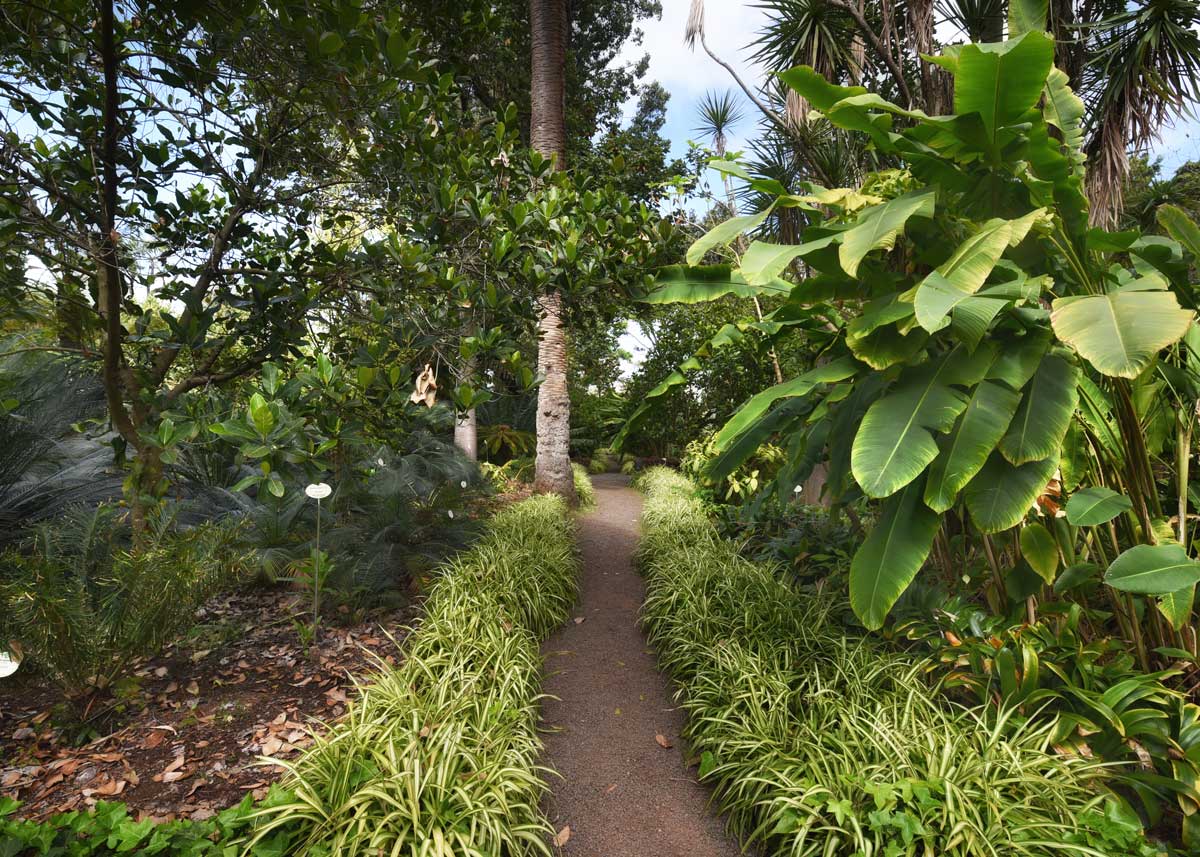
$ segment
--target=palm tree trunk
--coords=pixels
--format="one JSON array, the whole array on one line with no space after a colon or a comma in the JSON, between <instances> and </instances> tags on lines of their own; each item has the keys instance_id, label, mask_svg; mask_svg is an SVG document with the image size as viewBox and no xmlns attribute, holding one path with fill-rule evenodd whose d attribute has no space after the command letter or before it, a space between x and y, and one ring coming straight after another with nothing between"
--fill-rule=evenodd
<instances>
[{"instance_id":1,"label":"palm tree trunk","mask_svg":"<svg viewBox=\"0 0 1200 857\"><path fill-rule=\"evenodd\" d=\"M537 435L535 490L560 494L573 503L577 501L569 456L570 406L566 374L567 351L562 320L562 296L553 290L538 299L539 328L538 369L544 380L538 390ZM556 169L564 169L566 156L565 98L565 53L567 34L566 0L530 0L531 52L531 147L541 153L554 158Z\"/></svg>"}]
</instances>

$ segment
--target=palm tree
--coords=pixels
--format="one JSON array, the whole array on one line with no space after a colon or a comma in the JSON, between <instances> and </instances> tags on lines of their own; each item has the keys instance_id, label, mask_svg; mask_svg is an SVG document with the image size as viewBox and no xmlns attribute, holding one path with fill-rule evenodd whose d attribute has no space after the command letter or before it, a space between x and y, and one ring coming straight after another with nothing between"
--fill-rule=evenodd
<instances>
[{"instance_id":1,"label":"palm tree","mask_svg":"<svg viewBox=\"0 0 1200 857\"><path fill-rule=\"evenodd\" d=\"M720 94L710 91L705 93L699 105L700 124L694 129L707 137L712 143L714 151L718 158L723 158L727 152L728 134L732 127L742 120L743 113L732 92L727 91ZM730 175L723 174L725 193L730 216L736 213L735 197Z\"/></svg>"},{"instance_id":2,"label":"palm tree","mask_svg":"<svg viewBox=\"0 0 1200 857\"><path fill-rule=\"evenodd\" d=\"M1162 128L1200 102L1200 7L1192 0L1147 0L1130 9L1121 4L1117 13L1080 28L1087 52L1078 87L1088 109L1089 123L1087 188L1094 224L1114 228L1122 208L1122 192L1129 173L1129 151L1144 151L1158 136Z\"/></svg>"},{"instance_id":3,"label":"palm tree","mask_svg":"<svg viewBox=\"0 0 1200 857\"><path fill-rule=\"evenodd\" d=\"M538 390L537 435L535 490L560 494L573 503L577 500L569 457L570 427L570 404L566 374L567 350L562 314L562 294L552 289L538 298L539 333L538 368L544 380ZM555 169L564 169L566 159L565 86L565 53L567 34L566 0L530 0L531 52L531 103L530 142L533 149L554 159Z\"/></svg>"}]
</instances>

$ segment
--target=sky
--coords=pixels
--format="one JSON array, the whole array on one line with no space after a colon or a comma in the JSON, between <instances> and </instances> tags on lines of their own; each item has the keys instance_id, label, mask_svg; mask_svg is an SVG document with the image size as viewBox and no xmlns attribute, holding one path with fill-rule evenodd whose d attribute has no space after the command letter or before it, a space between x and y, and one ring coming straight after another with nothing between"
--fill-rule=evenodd
<instances>
[{"instance_id":1,"label":"sky","mask_svg":"<svg viewBox=\"0 0 1200 857\"><path fill-rule=\"evenodd\" d=\"M744 119L729 137L728 150L735 151L745 148L745 140L754 133L756 124L753 110L728 73L709 58L698 45L694 53L685 46L683 38L691 0L663 0L663 13L660 19L641 22L644 38L642 45L627 44L618 61L631 61L649 53L650 61L647 79L659 81L670 93L664 134L672 143L672 155L681 157L688 151L688 139L697 139L696 127L699 103L706 91L732 89L746 107ZM751 87L762 80L763 70L750 61L748 47L766 22L766 14L753 3L734 0L706 0L705 31L709 47L720 57L732 65ZM1152 152L1163 158L1164 175L1170 175L1182 163L1200 158L1200 120L1192 119L1163 130L1161 139ZM645 337L632 324L621 340L622 347L634 354L634 361L624 361L622 369L626 375L632 371L646 347ZM634 107L632 103L626 107L631 114Z\"/></svg>"}]
</instances>

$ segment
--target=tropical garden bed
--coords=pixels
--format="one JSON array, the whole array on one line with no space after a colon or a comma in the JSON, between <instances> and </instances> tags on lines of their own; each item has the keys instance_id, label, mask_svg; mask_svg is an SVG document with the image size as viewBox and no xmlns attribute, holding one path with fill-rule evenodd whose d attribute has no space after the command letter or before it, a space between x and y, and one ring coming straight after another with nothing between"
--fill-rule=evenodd
<instances>
[{"instance_id":1,"label":"tropical garden bed","mask_svg":"<svg viewBox=\"0 0 1200 857\"><path fill-rule=\"evenodd\" d=\"M204 819L250 795L262 798L283 770L264 761L291 758L313 742L309 730L343 715L356 678L374 671L379 662L395 663L397 649L393 639L415 616L414 608L395 609L325 629L314 648L302 643L289 618L304 613L304 595L260 588L223 594L205 603L187 637L132 670L113 704L116 708L82 723L62 707L60 691L35 673L8 680L0 709L0 786L5 796L20 801L19 817L42 818L54 813L93 808L98 801L122 801L135 819Z\"/></svg>"}]
</instances>

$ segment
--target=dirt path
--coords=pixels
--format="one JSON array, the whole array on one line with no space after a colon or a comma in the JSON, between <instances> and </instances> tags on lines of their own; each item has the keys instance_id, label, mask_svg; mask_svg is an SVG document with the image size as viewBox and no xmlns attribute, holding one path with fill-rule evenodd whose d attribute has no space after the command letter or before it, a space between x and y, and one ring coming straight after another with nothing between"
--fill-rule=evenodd
<instances>
[{"instance_id":1,"label":"dirt path","mask_svg":"<svg viewBox=\"0 0 1200 857\"><path fill-rule=\"evenodd\" d=\"M556 697L543 705L547 763L563 777L552 779L547 812L557 831L569 824L571 832L563 853L585 857L731 857L741 852L708 809L709 792L695 781L695 771L685 765L681 738L682 713L674 709L668 681L660 672L636 621L645 590L631 559L637 542L641 498L622 476L593 476L599 506L580 520L580 538L583 561L581 600L570 621L547 641L544 650L548 660L544 691ZM655 739L661 734L672 747L666 750Z\"/></svg>"}]
</instances>

